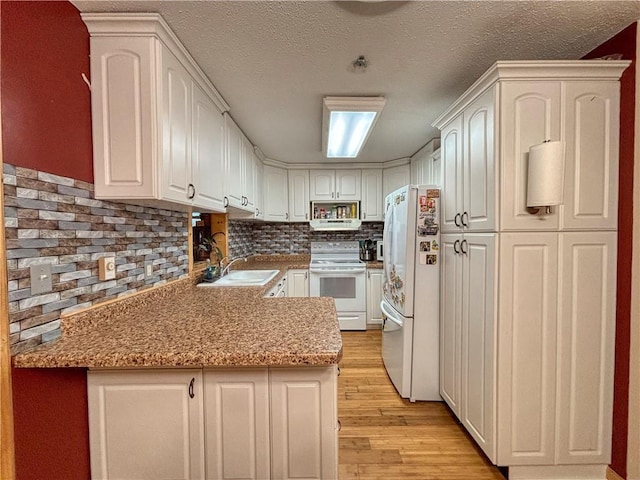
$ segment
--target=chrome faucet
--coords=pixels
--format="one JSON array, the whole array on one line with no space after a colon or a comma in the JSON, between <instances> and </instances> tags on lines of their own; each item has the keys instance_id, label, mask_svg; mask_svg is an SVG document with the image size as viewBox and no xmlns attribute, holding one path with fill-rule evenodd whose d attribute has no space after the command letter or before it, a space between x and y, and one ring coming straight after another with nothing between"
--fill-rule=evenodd
<instances>
[{"instance_id":1,"label":"chrome faucet","mask_svg":"<svg viewBox=\"0 0 640 480\"><path fill-rule=\"evenodd\" d=\"M239 261L242 261L247 262L247 258L245 257L241 257L235 259L231 261L222 269L220 277L224 277L229 272L229 268L235 263ZM228 261L228 257L224 257L221 261L221 264L226 258Z\"/></svg>"}]
</instances>

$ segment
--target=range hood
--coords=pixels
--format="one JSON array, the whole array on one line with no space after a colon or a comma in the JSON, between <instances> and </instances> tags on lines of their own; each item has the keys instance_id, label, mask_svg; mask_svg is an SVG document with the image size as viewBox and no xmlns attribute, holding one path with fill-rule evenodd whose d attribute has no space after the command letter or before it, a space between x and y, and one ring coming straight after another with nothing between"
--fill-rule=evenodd
<instances>
[{"instance_id":1,"label":"range hood","mask_svg":"<svg viewBox=\"0 0 640 480\"><path fill-rule=\"evenodd\" d=\"M316 231L348 231L359 230L361 225L361 219L345 218L343 219L313 219L309 221L311 230Z\"/></svg>"}]
</instances>

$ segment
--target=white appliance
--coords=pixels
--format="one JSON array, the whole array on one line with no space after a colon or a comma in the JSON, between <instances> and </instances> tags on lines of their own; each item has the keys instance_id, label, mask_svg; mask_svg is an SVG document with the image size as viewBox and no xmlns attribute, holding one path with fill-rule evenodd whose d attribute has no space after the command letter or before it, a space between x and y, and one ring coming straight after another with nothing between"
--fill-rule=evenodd
<instances>
[{"instance_id":1,"label":"white appliance","mask_svg":"<svg viewBox=\"0 0 640 480\"><path fill-rule=\"evenodd\" d=\"M400 395L411 400L442 400L439 391L439 269L440 258L439 211L440 187L407 185L396 190L387 196L385 201L383 298L381 306L383 320L382 343L383 361L389 376Z\"/></svg>"},{"instance_id":2,"label":"white appliance","mask_svg":"<svg viewBox=\"0 0 640 480\"><path fill-rule=\"evenodd\" d=\"M311 242L311 258L309 270L309 291L311 297L334 297L340 328L342 330L366 330L366 281L365 276L366 266L359 258L359 242Z\"/></svg>"},{"instance_id":3,"label":"white appliance","mask_svg":"<svg viewBox=\"0 0 640 480\"><path fill-rule=\"evenodd\" d=\"M376 255L377 261L382 262L384 258L384 242L381 240L376 242Z\"/></svg>"}]
</instances>

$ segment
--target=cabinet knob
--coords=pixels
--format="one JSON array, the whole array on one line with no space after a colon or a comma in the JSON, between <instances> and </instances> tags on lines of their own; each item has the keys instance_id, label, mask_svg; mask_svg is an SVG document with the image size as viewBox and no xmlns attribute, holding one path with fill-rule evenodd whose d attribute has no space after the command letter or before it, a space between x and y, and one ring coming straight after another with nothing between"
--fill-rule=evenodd
<instances>
[{"instance_id":1,"label":"cabinet knob","mask_svg":"<svg viewBox=\"0 0 640 480\"><path fill-rule=\"evenodd\" d=\"M193 399L195 395L194 390L194 388L195 378L192 378L189 384L188 393L189 397Z\"/></svg>"},{"instance_id":2,"label":"cabinet knob","mask_svg":"<svg viewBox=\"0 0 640 480\"><path fill-rule=\"evenodd\" d=\"M187 193L188 199L193 199L195 195L195 186L191 183L188 184L188 190L187 188L188 194Z\"/></svg>"}]
</instances>

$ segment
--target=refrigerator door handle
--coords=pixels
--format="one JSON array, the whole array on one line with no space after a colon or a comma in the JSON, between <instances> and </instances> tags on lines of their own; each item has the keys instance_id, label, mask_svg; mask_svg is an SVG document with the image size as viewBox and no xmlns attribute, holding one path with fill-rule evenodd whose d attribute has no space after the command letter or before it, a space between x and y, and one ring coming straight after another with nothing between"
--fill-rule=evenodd
<instances>
[{"instance_id":1,"label":"refrigerator door handle","mask_svg":"<svg viewBox=\"0 0 640 480\"><path fill-rule=\"evenodd\" d=\"M396 325L396 327L401 328L404 326L402 320L398 319L396 315L388 309L385 301L382 301L380 305L381 310L383 315L383 322L386 327L386 320Z\"/></svg>"}]
</instances>

